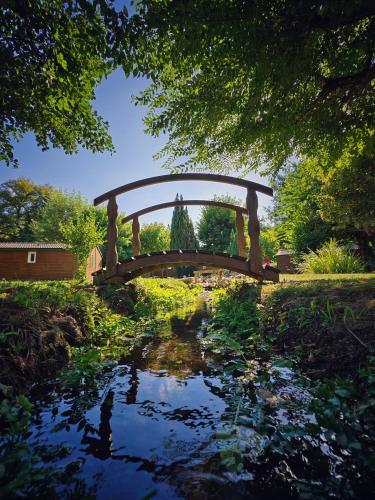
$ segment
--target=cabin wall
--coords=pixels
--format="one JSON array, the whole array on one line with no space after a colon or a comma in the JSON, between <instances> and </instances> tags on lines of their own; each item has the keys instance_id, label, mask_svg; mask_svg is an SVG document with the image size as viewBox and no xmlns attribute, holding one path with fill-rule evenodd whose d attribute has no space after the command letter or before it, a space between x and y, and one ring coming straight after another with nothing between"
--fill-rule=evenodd
<instances>
[{"instance_id":1,"label":"cabin wall","mask_svg":"<svg viewBox=\"0 0 375 500\"><path fill-rule=\"evenodd\" d=\"M53 280L72 279L74 275L75 265L75 260L73 254L67 250L59 249L13 249L9 250L0 250L0 279L27 280ZM28 252L36 251L36 263L28 263Z\"/></svg>"},{"instance_id":2,"label":"cabin wall","mask_svg":"<svg viewBox=\"0 0 375 500\"><path fill-rule=\"evenodd\" d=\"M90 253L90 254L87 261L86 276L87 280L92 282L93 278L92 273L96 272L102 268L102 255L97 247L95 247Z\"/></svg>"}]
</instances>

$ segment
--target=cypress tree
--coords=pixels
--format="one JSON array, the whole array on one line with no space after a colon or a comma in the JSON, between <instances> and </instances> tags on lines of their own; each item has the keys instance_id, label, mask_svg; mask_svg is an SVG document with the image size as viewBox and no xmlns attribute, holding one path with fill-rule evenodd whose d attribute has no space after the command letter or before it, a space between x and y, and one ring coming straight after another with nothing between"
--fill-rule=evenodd
<instances>
[{"instance_id":1,"label":"cypress tree","mask_svg":"<svg viewBox=\"0 0 375 500\"><path fill-rule=\"evenodd\" d=\"M193 223L188 212L187 207L181 206L176 206L173 212L171 224L171 229L170 250L190 250L198 248L198 242L195 233ZM194 268L190 266L191 267L184 267L176 268L176 272L178 277L191 274ZM183 200L182 195L177 195L175 200Z\"/></svg>"},{"instance_id":2,"label":"cypress tree","mask_svg":"<svg viewBox=\"0 0 375 500\"><path fill-rule=\"evenodd\" d=\"M230 234L230 241L227 250L229 254L234 255L238 255L237 235L236 229L235 231L233 228Z\"/></svg>"}]
</instances>

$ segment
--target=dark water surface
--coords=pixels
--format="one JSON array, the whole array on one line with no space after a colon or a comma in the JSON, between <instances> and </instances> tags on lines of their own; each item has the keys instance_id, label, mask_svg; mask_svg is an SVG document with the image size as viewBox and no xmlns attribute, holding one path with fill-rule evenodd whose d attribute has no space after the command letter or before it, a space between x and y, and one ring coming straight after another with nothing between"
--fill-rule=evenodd
<instances>
[{"instance_id":1,"label":"dark water surface","mask_svg":"<svg viewBox=\"0 0 375 500\"><path fill-rule=\"evenodd\" d=\"M36 416L29 442L38 445L55 445L61 452L60 458L53 461L53 465L64 466L76 461L71 474L77 479L72 487L61 486L59 493L61 498L133 499L213 499L298 498L293 483L299 482L301 488L311 493L312 485L323 487L330 482L341 484L338 469L342 461L324 441L305 440L300 442L292 453L284 451L285 441L278 441L279 428L286 425L298 425L315 420L303 410L310 397L303 384L296 382L291 369L279 367L265 375L265 385L258 381L244 384L240 377L222 374L229 361L204 352L200 341L207 312L202 307L197 312L173 316L160 330L158 336L154 337L122 364L104 377L101 388L92 395L61 393L55 385L35 398ZM335 498L345 498L336 487ZM305 498L326 498L312 495ZM278 404L279 399L289 404Z\"/></svg>"},{"instance_id":2,"label":"dark water surface","mask_svg":"<svg viewBox=\"0 0 375 500\"><path fill-rule=\"evenodd\" d=\"M153 498L202 497L202 481L213 483L213 492L219 487L206 471L213 453L207 449L216 431L226 407L221 379L217 371L223 368L205 356L201 348L199 340L201 325L206 313L203 308L184 317L174 316L163 328L158 338L151 341L143 348L138 350L127 363L114 369L115 374L98 395L98 401L82 409L82 402L77 402L74 398L60 399L51 394L34 403L41 410L29 442L35 442L56 445L67 444L72 451L66 458L59 461L57 465L63 465L78 459L82 465L78 476L84 479L85 486L82 494L90 493L101 499L140 499L149 495ZM197 482L197 492L193 490Z\"/></svg>"}]
</instances>

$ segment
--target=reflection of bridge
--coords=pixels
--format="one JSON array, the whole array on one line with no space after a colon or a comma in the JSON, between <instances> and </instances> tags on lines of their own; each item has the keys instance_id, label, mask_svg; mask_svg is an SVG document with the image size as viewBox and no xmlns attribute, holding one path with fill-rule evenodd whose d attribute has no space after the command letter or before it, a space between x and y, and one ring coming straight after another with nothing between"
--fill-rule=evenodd
<instances>
[{"instance_id":1,"label":"reflection of bridge","mask_svg":"<svg viewBox=\"0 0 375 500\"><path fill-rule=\"evenodd\" d=\"M269 195L273 194L271 189L265 186L245 180L227 176L211 174L193 173L189 174L164 175L138 181L122 186L97 197L94 201L95 206L107 200L108 227L107 236L108 247L106 261L106 267L99 272L96 277L98 281L122 281L126 282L136 277L161 268L173 266L188 265L204 265L227 269L261 280L266 279L278 282L279 271L269 266L262 267L261 253L259 240L260 230L257 214L258 202L256 191ZM173 250L140 255L141 248L139 234L140 230L139 217L147 213L157 210L178 205L204 205L215 206L234 210L236 214L237 243L239 251L239 256L225 254L227 253L189 250ZM178 200L151 206L133 213L124 218L122 222L132 221L132 238L133 256L121 263L118 262L116 245L118 236L117 220L118 214L116 196L144 186L181 180L195 180L219 182L241 186L247 189L246 208L213 200ZM244 214L248 214L248 232L250 239L250 250L247 258L244 232Z\"/></svg>"}]
</instances>

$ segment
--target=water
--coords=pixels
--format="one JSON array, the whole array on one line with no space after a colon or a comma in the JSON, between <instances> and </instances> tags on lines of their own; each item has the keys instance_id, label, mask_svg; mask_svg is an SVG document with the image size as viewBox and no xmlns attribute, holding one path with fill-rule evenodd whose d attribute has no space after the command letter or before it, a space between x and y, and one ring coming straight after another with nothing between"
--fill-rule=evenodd
<instances>
[{"instance_id":1,"label":"water","mask_svg":"<svg viewBox=\"0 0 375 500\"><path fill-rule=\"evenodd\" d=\"M195 312L173 317L161 329L158 336L154 337L105 377L99 390L89 395L64 393L56 386L45 387L34 395L37 412L29 440L34 446L56 446L52 465L59 466L75 463L71 468L74 482L68 486L61 484L57 490L61 498L136 499L228 499L269 498L273 495L283 498L298 498L294 484L299 481L303 488L314 484L319 487L328 481L341 481L337 469L342 461L327 444L309 439L300 442L295 453L283 449L278 440L279 426L315 422L303 409L310 397L309 392L289 368L274 368L263 373L261 364L253 370L258 374L257 381L250 382L224 373L229 361L205 352L201 347L202 326L208 313L202 308Z\"/></svg>"},{"instance_id":2,"label":"water","mask_svg":"<svg viewBox=\"0 0 375 500\"><path fill-rule=\"evenodd\" d=\"M59 398L57 394L51 393L35 401L40 414L33 429L30 441L52 445L68 444L71 454L57 462L60 466L77 459L81 466L78 476L84 479L86 491L101 499L136 499L150 496L154 498L180 498L195 493L184 491L195 482L188 478L190 470L204 468L207 457L202 455L202 451L214 436L226 407L223 390L223 384L218 372L222 366L203 353L199 341L200 327L206 312L202 309L185 317L172 317L159 336L137 351L126 363L115 368L114 375L106 386L101 389L94 404L82 410L74 397Z\"/></svg>"}]
</instances>

